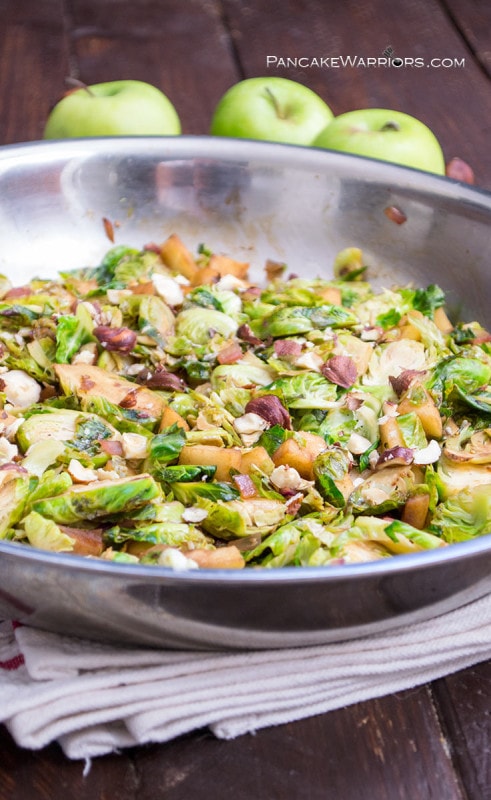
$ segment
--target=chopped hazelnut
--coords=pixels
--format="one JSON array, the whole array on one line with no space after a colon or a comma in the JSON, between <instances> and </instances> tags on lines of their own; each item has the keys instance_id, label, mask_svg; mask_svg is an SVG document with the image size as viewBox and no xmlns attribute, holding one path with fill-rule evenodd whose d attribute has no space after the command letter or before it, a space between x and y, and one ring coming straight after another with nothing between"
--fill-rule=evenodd
<instances>
[{"instance_id":1,"label":"chopped hazelnut","mask_svg":"<svg viewBox=\"0 0 491 800\"><path fill-rule=\"evenodd\" d=\"M291 420L288 411L283 405L276 395L264 395L264 396L252 399L247 404L245 408L246 414L253 413L259 416L268 423L269 426L278 425L286 429L291 430Z\"/></svg>"}]
</instances>

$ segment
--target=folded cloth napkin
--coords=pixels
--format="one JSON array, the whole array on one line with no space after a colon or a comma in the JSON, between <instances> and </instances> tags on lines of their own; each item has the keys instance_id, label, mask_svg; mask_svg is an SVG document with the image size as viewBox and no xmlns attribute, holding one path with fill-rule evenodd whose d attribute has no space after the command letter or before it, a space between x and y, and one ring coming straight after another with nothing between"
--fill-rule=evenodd
<instances>
[{"instance_id":1,"label":"folded cloth napkin","mask_svg":"<svg viewBox=\"0 0 491 800\"><path fill-rule=\"evenodd\" d=\"M217 737L227 739L268 726L292 721L425 683L491 657L491 594L461 608L428 621L411 624L386 633L319 646L267 651L212 652L190 652L133 648L86 641L4 622L0 623L0 722L4 722L19 746L36 750L57 739L69 759L88 759L126 747L149 742L162 742L207 725Z\"/></svg>"}]
</instances>

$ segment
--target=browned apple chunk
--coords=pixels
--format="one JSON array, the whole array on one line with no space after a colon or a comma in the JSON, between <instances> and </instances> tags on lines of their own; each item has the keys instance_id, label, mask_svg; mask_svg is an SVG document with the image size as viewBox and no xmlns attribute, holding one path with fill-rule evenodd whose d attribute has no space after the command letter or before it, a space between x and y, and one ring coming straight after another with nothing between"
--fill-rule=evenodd
<instances>
[{"instance_id":1,"label":"browned apple chunk","mask_svg":"<svg viewBox=\"0 0 491 800\"><path fill-rule=\"evenodd\" d=\"M165 265L170 269L179 273L192 282L199 269L191 252L184 244L177 234L171 234L161 247L160 254Z\"/></svg>"},{"instance_id":2,"label":"browned apple chunk","mask_svg":"<svg viewBox=\"0 0 491 800\"><path fill-rule=\"evenodd\" d=\"M119 405L131 392L132 398L132 408L142 412L147 412L151 417L160 418L166 404L164 400L155 392L99 367L85 364L55 364L54 369L63 389L66 394L74 394L82 398L93 396L102 397L114 404Z\"/></svg>"},{"instance_id":3,"label":"browned apple chunk","mask_svg":"<svg viewBox=\"0 0 491 800\"><path fill-rule=\"evenodd\" d=\"M215 465L217 468L214 478L218 481L231 481L231 468L240 472L241 458L242 454L240 448L225 448L213 445L198 445L187 445L182 448L179 458L179 464L184 465Z\"/></svg>"},{"instance_id":4,"label":"browned apple chunk","mask_svg":"<svg viewBox=\"0 0 491 800\"><path fill-rule=\"evenodd\" d=\"M104 550L103 533L103 529L84 529L60 525L59 527L62 532L74 540L73 548L71 552L77 554L87 556L100 556Z\"/></svg>"},{"instance_id":5,"label":"browned apple chunk","mask_svg":"<svg viewBox=\"0 0 491 800\"><path fill-rule=\"evenodd\" d=\"M239 569L245 567L245 561L241 553L235 545L229 545L231 546L221 547L215 550L199 549L185 551L186 557L192 559L202 568L206 568L217 569L221 568L226 569Z\"/></svg>"}]
</instances>

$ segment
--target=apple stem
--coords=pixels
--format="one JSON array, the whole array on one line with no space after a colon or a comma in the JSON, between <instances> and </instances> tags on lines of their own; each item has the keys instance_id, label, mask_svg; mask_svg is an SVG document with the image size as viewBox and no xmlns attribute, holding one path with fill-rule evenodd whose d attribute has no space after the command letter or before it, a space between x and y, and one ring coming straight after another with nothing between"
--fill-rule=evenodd
<instances>
[{"instance_id":1,"label":"apple stem","mask_svg":"<svg viewBox=\"0 0 491 800\"><path fill-rule=\"evenodd\" d=\"M397 122L391 121L389 121L383 125L381 129L381 131L388 131L392 130L396 131L400 130L400 126Z\"/></svg>"},{"instance_id":2,"label":"apple stem","mask_svg":"<svg viewBox=\"0 0 491 800\"><path fill-rule=\"evenodd\" d=\"M285 116L276 97L270 88L266 86L265 91L269 96L273 104L276 113L279 118L284 120Z\"/></svg>"},{"instance_id":3,"label":"apple stem","mask_svg":"<svg viewBox=\"0 0 491 800\"><path fill-rule=\"evenodd\" d=\"M95 97L94 93L91 90L89 86L82 81L73 77L69 76L65 79L66 84L71 87L75 89L84 89L91 97Z\"/></svg>"}]
</instances>

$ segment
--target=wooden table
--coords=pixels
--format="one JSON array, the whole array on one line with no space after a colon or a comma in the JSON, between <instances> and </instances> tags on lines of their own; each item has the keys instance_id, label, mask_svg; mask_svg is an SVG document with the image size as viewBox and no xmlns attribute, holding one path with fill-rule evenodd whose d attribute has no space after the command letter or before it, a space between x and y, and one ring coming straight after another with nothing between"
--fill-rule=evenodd
<instances>
[{"instance_id":1,"label":"wooden table","mask_svg":"<svg viewBox=\"0 0 491 800\"><path fill-rule=\"evenodd\" d=\"M90 83L125 78L142 79L160 87L177 106L185 133L207 134L213 108L225 90L240 78L269 74L299 80L322 95L336 114L359 107L388 107L416 115L434 130L448 158L458 155L473 165L478 185L491 190L491 148L490 143L491 5L484 0L348 0L342 4L321 0L25 0L0 0L0 145L41 138L48 111L64 92L66 75ZM115 798L119 800L182 799L247 800L251 798L303 800L375 798L379 800L480 800L491 797L491 663L485 663L432 684L228 742L217 741L205 730L163 745L146 746L95 760L89 774L83 778L81 762L68 762L55 744L38 753L18 749L4 729L0 729L0 800ZM423 59L426 66L382 67L315 66L308 62L328 56L380 57L389 46L400 59ZM298 59L297 67L271 63L271 57Z\"/></svg>"}]
</instances>

